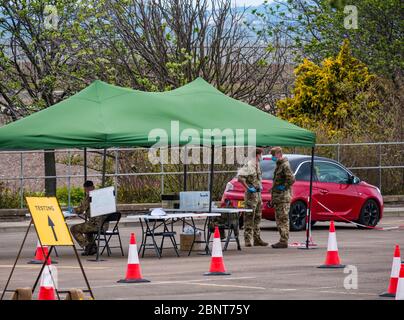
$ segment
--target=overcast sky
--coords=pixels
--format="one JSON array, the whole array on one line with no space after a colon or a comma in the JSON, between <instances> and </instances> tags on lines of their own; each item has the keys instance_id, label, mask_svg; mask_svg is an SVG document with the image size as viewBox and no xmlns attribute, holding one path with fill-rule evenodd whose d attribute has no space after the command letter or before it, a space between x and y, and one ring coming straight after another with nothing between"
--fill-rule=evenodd
<instances>
[{"instance_id":1,"label":"overcast sky","mask_svg":"<svg viewBox=\"0 0 404 320\"><path fill-rule=\"evenodd\" d=\"M264 2L264 0L232 0L232 3L238 5L236 6L240 7L247 6L245 7L254 6L258 6L263 4ZM269 0L268 3L272 2L272 0Z\"/></svg>"},{"instance_id":2,"label":"overcast sky","mask_svg":"<svg viewBox=\"0 0 404 320\"><path fill-rule=\"evenodd\" d=\"M256 6L260 5L264 3L264 0L233 0L237 5L238 6ZM270 2L272 1L267 1Z\"/></svg>"}]
</instances>

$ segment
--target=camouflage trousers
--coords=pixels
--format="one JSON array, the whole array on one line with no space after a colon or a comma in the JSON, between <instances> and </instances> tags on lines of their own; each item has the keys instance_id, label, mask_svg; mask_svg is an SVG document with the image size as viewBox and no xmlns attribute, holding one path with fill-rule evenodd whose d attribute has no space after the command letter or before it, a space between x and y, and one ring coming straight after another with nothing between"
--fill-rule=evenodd
<instances>
[{"instance_id":1,"label":"camouflage trousers","mask_svg":"<svg viewBox=\"0 0 404 320\"><path fill-rule=\"evenodd\" d=\"M261 209L262 204L261 193L246 193L245 198L245 208L254 210L251 212L247 212L243 213L244 217L244 237L246 244L252 240L260 240L260 230L259 226L261 219L262 214Z\"/></svg>"},{"instance_id":2,"label":"camouflage trousers","mask_svg":"<svg viewBox=\"0 0 404 320\"><path fill-rule=\"evenodd\" d=\"M94 239L94 234L93 236L92 232L98 232L99 228L99 226L95 224L84 222L85 223L78 224L71 226L70 230L72 235L77 242L83 248L92 243ZM106 228L104 227L104 229L108 229Z\"/></svg>"},{"instance_id":3,"label":"camouflage trousers","mask_svg":"<svg viewBox=\"0 0 404 320\"><path fill-rule=\"evenodd\" d=\"M288 243L289 237L289 215L290 203L288 202L283 202L281 203L274 203L273 205L275 209L275 217L277 226L280 236L280 241L278 242L284 243Z\"/></svg>"},{"instance_id":4,"label":"camouflage trousers","mask_svg":"<svg viewBox=\"0 0 404 320\"><path fill-rule=\"evenodd\" d=\"M221 216L212 218L209 223L210 232L214 232L215 228L215 226L218 226L220 234L221 239L222 239L226 238L226 234L225 230L230 228L231 225L233 225L235 237L239 235L238 220L238 215L233 214L229 216L228 216L227 212L226 214L221 214Z\"/></svg>"}]
</instances>

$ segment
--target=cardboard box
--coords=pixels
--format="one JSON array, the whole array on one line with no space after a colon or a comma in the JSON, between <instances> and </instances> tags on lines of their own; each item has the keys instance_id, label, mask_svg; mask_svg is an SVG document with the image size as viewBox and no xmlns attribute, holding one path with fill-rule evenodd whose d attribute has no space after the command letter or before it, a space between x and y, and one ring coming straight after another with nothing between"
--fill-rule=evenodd
<instances>
[{"instance_id":1,"label":"cardboard box","mask_svg":"<svg viewBox=\"0 0 404 320\"><path fill-rule=\"evenodd\" d=\"M180 250L183 251L189 251L191 247L193 240L194 235L192 234L180 234ZM202 250L202 248L201 243L194 243L193 250L194 251ZM201 234L196 234L195 237L195 241L201 241Z\"/></svg>"}]
</instances>

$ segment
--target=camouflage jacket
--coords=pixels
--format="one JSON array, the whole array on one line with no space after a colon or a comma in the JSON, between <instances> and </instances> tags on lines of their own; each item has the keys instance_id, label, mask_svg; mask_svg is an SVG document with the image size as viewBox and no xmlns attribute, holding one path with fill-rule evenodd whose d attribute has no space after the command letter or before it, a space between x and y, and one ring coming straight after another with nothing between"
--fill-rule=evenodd
<instances>
[{"instance_id":1,"label":"camouflage jacket","mask_svg":"<svg viewBox=\"0 0 404 320\"><path fill-rule=\"evenodd\" d=\"M291 187L295 181L295 178L288 161L286 157L283 158L276 161L276 167L274 171L273 180L273 184L271 193L272 197L272 203L279 203L290 202L292 196L291 191ZM276 189L276 187L281 185L285 186L285 191L281 191Z\"/></svg>"},{"instance_id":2,"label":"camouflage jacket","mask_svg":"<svg viewBox=\"0 0 404 320\"><path fill-rule=\"evenodd\" d=\"M91 218L90 209L90 200L88 195L85 196L85 197L77 208L75 208L75 213L78 214L84 215L86 217L87 223L99 227L101 226L105 218L104 216L92 217Z\"/></svg>"},{"instance_id":3,"label":"camouflage jacket","mask_svg":"<svg viewBox=\"0 0 404 320\"><path fill-rule=\"evenodd\" d=\"M237 176L237 177L245 180L246 184L250 187L254 187L258 190L262 190L262 174L259 163L258 162L257 164L255 160L249 160L243 167L239 169Z\"/></svg>"}]
</instances>

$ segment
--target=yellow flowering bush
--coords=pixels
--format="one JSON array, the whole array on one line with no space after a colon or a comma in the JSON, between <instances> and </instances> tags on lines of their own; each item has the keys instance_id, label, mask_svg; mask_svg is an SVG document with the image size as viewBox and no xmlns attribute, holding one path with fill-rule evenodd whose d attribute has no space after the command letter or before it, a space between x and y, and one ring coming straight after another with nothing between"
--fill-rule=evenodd
<instances>
[{"instance_id":1,"label":"yellow flowering bush","mask_svg":"<svg viewBox=\"0 0 404 320\"><path fill-rule=\"evenodd\" d=\"M320 65L306 59L294 70L296 78L292 96L278 101L277 106L278 116L297 125L315 130L319 129L330 137L343 136L348 132L364 130L370 125L369 121L364 122L360 115L364 113L368 115L376 112L379 104L374 88L376 76L369 71L366 65L351 55L349 42L345 39L338 56L326 58ZM372 118L367 115L366 119Z\"/></svg>"}]
</instances>

